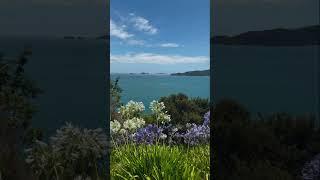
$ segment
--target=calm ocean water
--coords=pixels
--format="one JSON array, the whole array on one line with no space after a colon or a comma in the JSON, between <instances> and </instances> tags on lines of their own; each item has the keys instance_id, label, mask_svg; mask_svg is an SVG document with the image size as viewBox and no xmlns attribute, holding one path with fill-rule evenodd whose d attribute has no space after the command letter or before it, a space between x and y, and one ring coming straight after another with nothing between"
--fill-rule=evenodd
<instances>
[{"instance_id":1,"label":"calm ocean water","mask_svg":"<svg viewBox=\"0 0 320 180\"><path fill-rule=\"evenodd\" d=\"M286 112L298 114L313 113L320 111L316 104L316 99L319 99L318 95L319 91L317 87L319 72L319 53L318 55L319 46L289 47L263 47L241 46L216 46L212 52L214 56L215 66L215 92L213 95L217 100L226 97L230 97L242 103L252 111L257 112Z\"/></svg>"},{"instance_id":2,"label":"calm ocean water","mask_svg":"<svg viewBox=\"0 0 320 180\"><path fill-rule=\"evenodd\" d=\"M100 127L104 127L106 123L106 92L105 85L106 59L105 61L106 47L103 41L89 40L74 40L52 39L17 38L13 39L0 39L0 52L13 56L22 51L25 44L32 47L33 54L30 59L26 67L27 72L30 78L34 80L40 88L45 92L37 98L35 102L38 106L38 110L33 119L33 126L43 128L46 132L51 133L62 125L67 121L80 126L91 128Z\"/></svg>"},{"instance_id":3,"label":"calm ocean water","mask_svg":"<svg viewBox=\"0 0 320 180\"><path fill-rule=\"evenodd\" d=\"M67 121L73 122L78 125L91 128L104 126L106 122L106 95L105 68L107 62L105 58L106 47L103 41L91 40L77 40L20 38L6 39L1 38L0 43L0 51L8 55L16 55L23 50L25 44L32 46L33 54L27 66L27 72L31 79L35 80L39 87L45 91L35 102L38 106L38 111L33 120L33 125L44 129L51 133ZM318 69L314 67L317 59L317 47L247 47L219 46L214 49L214 58L216 66L214 79L216 83L214 98L218 100L224 97L231 97L246 105L251 110L257 112L267 112L280 111L300 113L315 112L316 106L315 102L316 97L315 74ZM120 85L123 90L122 100L125 104L128 100L142 101L147 108L151 101L160 97L181 92L193 97L209 98L210 94L209 85L209 77L179 77L164 75L143 75L113 74L110 78L120 77Z\"/></svg>"},{"instance_id":4,"label":"calm ocean water","mask_svg":"<svg viewBox=\"0 0 320 180\"><path fill-rule=\"evenodd\" d=\"M193 77L181 76L159 75L140 75L118 74L112 74L111 79L119 78L119 84L123 91L122 94L122 102L126 103L131 100L136 101L143 102L148 110L149 105L152 100L156 100L164 96L168 96L172 94L183 93L191 97L210 98L210 81L209 77Z\"/></svg>"}]
</instances>

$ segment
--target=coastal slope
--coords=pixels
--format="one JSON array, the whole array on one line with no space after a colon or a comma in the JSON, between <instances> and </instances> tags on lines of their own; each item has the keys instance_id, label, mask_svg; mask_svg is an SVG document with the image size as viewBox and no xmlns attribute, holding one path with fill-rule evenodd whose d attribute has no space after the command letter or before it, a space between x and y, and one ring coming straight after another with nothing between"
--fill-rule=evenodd
<instances>
[{"instance_id":1,"label":"coastal slope","mask_svg":"<svg viewBox=\"0 0 320 180\"><path fill-rule=\"evenodd\" d=\"M182 73L173 73L170 75L175 76L210 76L210 70L200 70L196 71L190 71Z\"/></svg>"},{"instance_id":2,"label":"coastal slope","mask_svg":"<svg viewBox=\"0 0 320 180\"><path fill-rule=\"evenodd\" d=\"M217 36L211 37L211 43L215 44L230 45L251 45L274 46L292 46L315 45L320 45L320 25L314 25L295 29L288 29L280 28L268 30L258 31L250 31L233 36Z\"/></svg>"}]
</instances>

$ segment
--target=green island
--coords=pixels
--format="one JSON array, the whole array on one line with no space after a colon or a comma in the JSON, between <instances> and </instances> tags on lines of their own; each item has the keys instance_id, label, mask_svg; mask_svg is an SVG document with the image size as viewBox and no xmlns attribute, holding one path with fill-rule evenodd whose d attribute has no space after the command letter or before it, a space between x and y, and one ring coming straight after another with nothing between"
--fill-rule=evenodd
<instances>
[{"instance_id":1,"label":"green island","mask_svg":"<svg viewBox=\"0 0 320 180\"><path fill-rule=\"evenodd\" d=\"M173 73L170 75L175 76L210 76L210 70L200 70L196 71L190 71L182 73Z\"/></svg>"}]
</instances>

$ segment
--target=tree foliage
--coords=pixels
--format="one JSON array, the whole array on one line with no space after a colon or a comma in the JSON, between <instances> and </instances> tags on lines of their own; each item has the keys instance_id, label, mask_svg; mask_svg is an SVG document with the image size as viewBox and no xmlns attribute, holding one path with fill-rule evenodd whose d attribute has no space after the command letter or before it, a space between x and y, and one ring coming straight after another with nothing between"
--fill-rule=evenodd
<instances>
[{"instance_id":1,"label":"tree foliage","mask_svg":"<svg viewBox=\"0 0 320 180\"><path fill-rule=\"evenodd\" d=\"M122 90L119 85L119 78L116 78L116 80L110 80L110 109L111 119L117 119L118 115L117 111L118 109L121 105L121 96Z\"/></svg>"},{"instance_id":2,"label":"tree foliage","mask_svg":"<svg viewBox=\"0 0 320 180\"><path fill-rule=\"evenodd\" d=\"M42 91L36 87L34 82L27 78L24 68L27 61L28 56L30 52L26 51L15 58L11 58L5 57L2 53L0 56L0 148L0 170L3 179L28 179L27 172L22 155L22 150L24 138L30 127L30 122L35 111L35 107L31 101Z\"/></svg>"},{"instance_id":3,"label":"tree foliage","mask_svg":"<svg viewBox=\"0 0 320 180\"><path fill-rule=\"evenodd\" d=\"M172 121L171 122L172 124L177 125L184 125L187 123L193 123L200 124L202 123L204 114L209 111L209 103L208 99L196 98L190 98L186 95L181 93L177 94L174 94L167 97L161 97L159 101L164 103L166 107L166 109L171 116Z\"/></svg>"}]
</instances>

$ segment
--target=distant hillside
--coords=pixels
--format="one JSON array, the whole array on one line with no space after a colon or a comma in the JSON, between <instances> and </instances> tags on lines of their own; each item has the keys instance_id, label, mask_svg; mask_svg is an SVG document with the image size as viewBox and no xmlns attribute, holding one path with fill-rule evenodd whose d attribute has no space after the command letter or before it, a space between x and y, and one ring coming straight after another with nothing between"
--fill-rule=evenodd
<instances>
[{"instance_id":1,"label":"distant hillside","mask_svg":"<svg viewBox=\"0 0 320 180\"><path fill-rule=\"evenodd\" d=\"M210 70L204 70L200 71L190 71L182 73L174 73L170 75L174 76L210 76Z\"/></svg>"},{"instance_id":2,"label":"distant hillside","mask_svg":"<svg viewBox=\"0 0 320 180\"><path fill-rule=\"evenodd\" d=\"M282 29L282 28L260 31L251 31L247 32L234 36L218 36L211 38L211 43L217 44L230 45L254 45L277 46L292 46L313 45L320 44L320 25L311 26L295 29Z\"/></svg>"}]
</instances>

